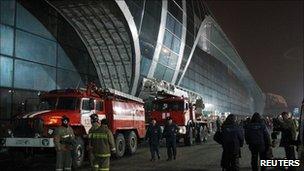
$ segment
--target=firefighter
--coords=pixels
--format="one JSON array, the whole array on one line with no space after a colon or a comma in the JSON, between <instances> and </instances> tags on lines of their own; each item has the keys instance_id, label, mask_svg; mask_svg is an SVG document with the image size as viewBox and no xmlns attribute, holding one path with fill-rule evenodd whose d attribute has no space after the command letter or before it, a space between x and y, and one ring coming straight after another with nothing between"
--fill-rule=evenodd
<instances>
[{"instance_id":1,"label":"firefighter","mask_svg":"<svg viewBox=\"0 0 304 171\"><path fill-rule=\"evenodd\" d=\"M152 119L151 123L148 128L146 134L146 138L149 142L150 149L151 155L151 161L155 161L155 154L157 155L158 159L160 159L159 150L159 146L162 134L161 133L161 129L159 125L157 124L155 119Z\"/></svg>"},{"instance_id":2,"label":"firefighter","mask_svg":"<svg viewBox=\"0 0 304 171\"><path fill-rule=\"evenodd\" d=\"M207 141L207 137L210 132L209 121L206 119L205 118L203 124L202 122L203 130L203 135L202 133L203 137L203 142L206 143Z\"/></svg>"},{"instance_id":3,"label":"firefighter","mask_svg":"<svg viewBox=\"0 0 304 171\"><path fill-rule=\"evenodd\" d=\"M167 161L171 161L172 159L172 152L173 154L173 158L175 161L176 157L176 144L177 138L176 140L177 134L179 130L178 126L174 123L172 122L172 118L170 117L167 118L167 123L165 127L164 128L163 136L166 140L167 153L168 157Z\"/></svg>"},{"instance_id":4,"label":"firefighter","mask_svg":"<svg viewBox=\"0 0 304 171\"><path fill-rule=\"evenodd\" d=\"M69 118L65 116L63 116L61 120L62 124L62 125L55 130L54 136L54 140L56 151L57 156L56 161L56 171L69 170L71 170L72 160L72 154L71 152L73 148L72 147L75 140L75 136L73 130L69 125Z\"/></svg>"},{"instance_id":5,"label":"firefighter","mask_svg":"<svg viewBox=\"0 0 304 171\"><path fill-rule=\"evenodd\" d=\"M220 116L217 116L216 123L216 130L219 131L220 131L222 123Z\"/></svg>"},{"instance_id":6,"label":"firefighter","mask_svg":"<svg viewBox=\"0 0 304 171\"><path fill-rule=\"evenodd\" d=\"M99 120L98 115L94 113L95 114L90 115L91 123L92 127L89 130L89 134L96 130L100 127L100 123ZM89 158L91 166L92 168L93 166L94 156L92 152L92 145L91 147L89 143L88 148L89 154Z\"/></svg>"},{"instance_id":7,"label":"firefighter","mask_svg":"<svg viewBox=\"0 0 304 171\"><path fill-rule=\"evenodd\" d=\"M94 157L94 161L93 170L98 171L105 171L109 170L111 153L113 154L116 152L114 138L112 133L107 126L108 122L105 118L101 120L101 125L98 129L94 130L89 134L90 140L90 142L89 142L92 147L92 149Z\"/></svg>"}]
</instances>

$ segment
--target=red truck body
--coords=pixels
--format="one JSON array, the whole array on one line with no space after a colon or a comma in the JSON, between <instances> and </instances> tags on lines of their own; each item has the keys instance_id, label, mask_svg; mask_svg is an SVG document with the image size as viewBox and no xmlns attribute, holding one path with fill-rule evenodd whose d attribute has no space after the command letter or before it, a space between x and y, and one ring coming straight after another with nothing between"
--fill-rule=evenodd
<instances>
[{"instance_id":1,"label":"red truck body","mask_svg":"<svg viewBox=\"0 0 304 171\"><path fill-rule=\"evenodd\" d=\"M190 119L193 119L193 113L194 113L190 108L189 110L189 105L188 100L180 97L168 97L168 98L156 100L153 102L155 106L155 107L151 114L152 118L155 118L157 122L163 125L165 124L165 120L167 117L171 117L174 122L175 123L180 126L185 126Z\"/></svg>"},{"instance_id":2,"label":"red truck body","mask_svg":"<svg viewBox=\"0 0 304 171\"><path fill-rule=\"evenodd\" d=\"M155 119L161 126L165 126L167 117L171 117L173 122L178 125L180 129L179 132L179 138L183 138L186 145L192 145L194 141L201 142L203 139L203 132L207 124L202 118L201 114L196 112L194 105L187 98L168 95L168 96L162 99L157 99L153 101L154 107L153 111L151 113L151 118Z\"/></svg>"},{"instance_id":3,"label":"red truck body","mask_svg":"<svg viewBox=\"0 0 304 171\"><path fill-rule=\"evenodd\" d=\"M81 147L81 154L84 154L84 146L88 131L91 128L90 115L94 113L98 114L99 119L106 118L108 119L109 127L116 139L117 153L117 157L122 157L127 150L130 153L136 153L138 139L144 138L146 130L145 127L145 117L144 104L142 100L133 96L115 90L107 89L102 90L93 85L89 85L87 89L83 90L77 89L55 90L40 95L40 107L39 111L28 113L24 115L18 116L15 120L13 132L10 136L6 138L3 145L10 148L17 147L33 148L38 147L54 147L53 138L53 133L56 128L61 125L61 119L65 114L70 120L70 126L72 127ZM81 165L82 161L78 161L77 165ZM81 160L83 160L83 156L79 156Z\"/></svg>"}]
</instances>

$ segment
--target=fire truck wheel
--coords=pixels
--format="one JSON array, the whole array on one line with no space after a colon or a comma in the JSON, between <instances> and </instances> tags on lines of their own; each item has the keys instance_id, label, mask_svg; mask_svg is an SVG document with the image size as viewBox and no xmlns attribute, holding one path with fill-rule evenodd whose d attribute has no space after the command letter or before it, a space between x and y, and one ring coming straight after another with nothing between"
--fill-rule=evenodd
<instances>
[{"instance_id":1,"label":"fire truck wheel","mask_svg":"<svg viewBox=\"0 0 304 171\"><path fill-rule=\"evenodd\" d=\"M75 143L75 145L73 151L73 166L74 168L78 168L82 166L84 158L84 151L85 147L84 146L84 142L82 138L81 137L77 137Z\"/></svg>"},{"instance_id":2,"label":"fire truck wheel","mask_svg":"<svg viewBox=\"0 0 304 171\"><path fill-rule=\"evenodd\" d=\"M126 145L125 143L125 139L123 134L119 133L116 138L116 157L119 158L123 157L123 156L125 152Z\"/></svg>"},{"instance_id":3,"label":"fire truck wheel","mask_svg":"<svg viewBox=\"0 0 304 171\"><path fill-rule=\"evenodd\" d=\"M189 127L187 132L185 136L185 144L186 146L190 146L193 145L193 132L192 127Z\"/></svg>"},{"instance_id":4,"label":"fire truck wheel","mask_svg":"<svg viewBox=\"0 0 304 171\"><path fill-rule=\"evenodd\" d=\"M137 136L135 132L133 131L132 131L126 136L128 136L127 139L127 143L126 141L127 145L127 150L128 154L132 154L131 155L135 153L137 149Z\"/></svg>"}]
</instances>

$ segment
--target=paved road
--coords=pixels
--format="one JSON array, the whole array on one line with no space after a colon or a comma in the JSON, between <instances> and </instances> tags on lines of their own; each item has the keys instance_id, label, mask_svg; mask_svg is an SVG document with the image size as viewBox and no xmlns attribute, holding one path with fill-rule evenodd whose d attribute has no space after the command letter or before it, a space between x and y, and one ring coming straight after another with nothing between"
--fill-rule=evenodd
<instances>
[{"instance_id":1,"label":"paved road","mask_svg":"<svg viewBox=\"0 0 304 171\"><path fill-rule=\"evenodd\" d=\"M165 147L161 147L160 154L161 152L161 159L154 162L149 161L150 157L149 151L147 146L143 143L139 148L136 154L132 156L127 156L121 159L113 160L111 162L111 170L116 171L122 170L126 171L131 170L129 171L161 170L172 170L179 171L177 170L202 171L217 171L221 170L219 163L220 163L221 154L222 150L220 146L213 141L211 139L209 142L202 144L189 147L182 146L178 147L178 152L176 160L170 162L166 161L166 151ZM55 157L51 156L42 156L36 157L30 166L26 167L21 164L13 164L6 160L2 157L0 160L0 166L1 170L54 170ZM242 151L242 157L240 161L241 165L241 171L245 171L250 170L250 154L246 145ZM278 148L274 150L275 155L281 157L283 156L283 152L281 148ZM89 169L87 162L86 165L78 170L84 171Z\"/></svg>"}]
</instances>

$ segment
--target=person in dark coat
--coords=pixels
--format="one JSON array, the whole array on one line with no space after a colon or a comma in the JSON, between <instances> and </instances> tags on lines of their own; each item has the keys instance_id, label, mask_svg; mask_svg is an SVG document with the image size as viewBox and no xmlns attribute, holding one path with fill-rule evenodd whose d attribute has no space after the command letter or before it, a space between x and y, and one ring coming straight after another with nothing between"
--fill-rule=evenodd
<instances>
[{"instance_id":1,"label":"person in dark coat","mask_svg":"<svg viewBox=\"0 0 304 171\"><path fill-rule=\"evenodd\" d=\"M286 112L283 112L281 115L283 119L284 120L277 119L278 128L276 129L279 131L281 131L281 137L280 146L284 148L287 160L293 160L296 158L295 155L295 144L297 129L297 127L293 120L288 116L290 115Z\"/></svg>"},{"instance_id":2,"label":"person in dark coat","mask_svg":"<svg viewBox=\"0 0 304 171\"><path fill-rule=\"evenodd\" d=\"M221 144L223 148L223 150L221 164L223 171L238 171L239 169L239 158L241 157L240 152L241 154L241 147L243 146L244 140L243 129L239 126L238 125L236 121L236 116L230 113L222 125L220 137L221 140L219 141Z\"/></svg>"},{"instance_id":3,"label":"person in dark coat","mask_svg":"<svg viewBox=\"0 0 304 171\"><path fill-rule=\"evenodd\" d=\"M172 118L170 117L167 118L167 123L165 127L164 126L163 136L166 140L167 153L168 157L167 161L171 161L172 159L172 155L173 153L173 158L175 161L176 157L176 148L177 134L179 130L179 128L176 124L172 122Z\"/></svg>"},{"instance_id":4,"label":"person in dark coat","mask_svg":"<svg viewBox=\"0 0 304 171\"><path fill-rule=\"evenodd\" d=\"M158 159L160 159L159 150L159 146L162 136L162 134L160 126L157 124L155 119L152 119L152 120L149 126L148 127L146 134L146 139L148 140L150 148L151 156L151 161L155 161L155 155L157 155Z\"/></svg>"},{"instance_id":5,"label":"person in dark coat","mask_svg":"<svg viewBox=\"0 0 304 171\"><path fill-rule=\"evenodd\" d=\"M251 119L250 123L247 124L245 131L245 138L246 142L249 146L249 148L251 152L251 162L252 170L254 171L258 171L258 156L259 156L261 161L266 159L266 154L270 147L270 136L268 132L267 128L262 119L259 113L254 113ZM262 167L261 170L265 170L265 167Z\"/></svg>"},{"instance_id":6,"label":"person in dark coat","mask_svg":"<svg viewBox=\"0 0 304 171\"><path fill-rule=\"evenodd\" d=\"M222 122L220 116L217 116L216 123L216 129L217 131L221 129Z\"/></svg>"}]
</instances>

